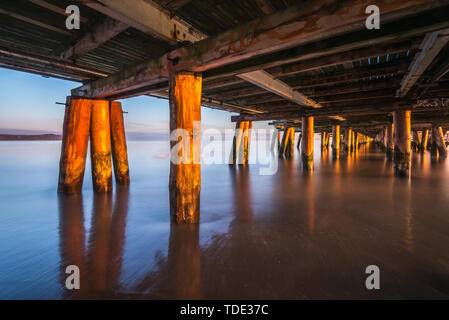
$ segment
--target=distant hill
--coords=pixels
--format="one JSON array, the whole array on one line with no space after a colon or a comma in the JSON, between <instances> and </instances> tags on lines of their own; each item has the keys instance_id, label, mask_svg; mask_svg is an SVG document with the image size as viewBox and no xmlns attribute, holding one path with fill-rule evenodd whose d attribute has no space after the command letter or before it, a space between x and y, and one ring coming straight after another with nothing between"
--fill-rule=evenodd
<instances>
[{"instance_id":1,"label":"distant hill","mask_svg":"<svg viewBox=\"0 0 449 320\"><path fill-rule=\"evenodd\" d=\"M28 135L18 134L0 134L0 141L23 141L52 140L61 140L63 136L56 134L32 134Z\"/></svg>"}]
</instances>

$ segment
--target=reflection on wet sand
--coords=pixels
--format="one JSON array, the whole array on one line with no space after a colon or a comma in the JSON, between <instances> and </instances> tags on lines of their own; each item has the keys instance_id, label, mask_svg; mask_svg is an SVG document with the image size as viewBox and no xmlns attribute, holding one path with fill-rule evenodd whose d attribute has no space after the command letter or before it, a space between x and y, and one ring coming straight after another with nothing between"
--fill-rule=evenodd
<instances>
[{"instance_id":1,"label":"reflection on wet sand","mask_svg":"<svg viewBox=\"0 0 449 320\"><path fill-rule=\"evenodd\" d=\"M280 160L277 175L260 177L252 166L226 166L229 182L214 190L204 190L205 211L216 216L206 224L182 225L170 224L167 218L165 231L160 234L169 241L151 259L158 261L155 268L145 267L152 265L153 261L140 261L142 275L122 284L123 272L130 266L124 257L125 227L128 223L128 189L118 189L114 195L100 194L93 197L91 226L87 236L84 227L83 199L79 197L60 197L61 276L65 279L65 267L69 264L79 265L82 273L82 289L79 293L65 290L64 298L222 299L333 298L413 297L420 292L426 297L441 297L449 295L449 286L440 279L445 277L444 265L449 259L445 246L447 239L444 229L443 211L449 207L444 198L446 184L441 180L431 184L427 177L434 170L443 170L429 164L430 158L416 156L414 165L421 175L410 179L394 179L393 164L370 146L363 145L349 157L331 158L330 152L323 152L314 174L301 170L301 163L298 158ZM379 265L382 273L382 293L375 296L364 288L365 267L370 264ZM228 187L231 191L225 212L215 213L213 204L207 202L207 192L219 193ZM434 201L439 201L437 213L429 213L427 206ZM204 241L205 229L213 234ZM129 227L130 233L137 227L134 222ZM139 257L139 251L134 250L132 257ZM433 270L437 271L439 276L430 276ZM432 221L437 217L443 226ZM435 257L439 257L441 262L435 262ZM436 196L432 201L428 194ZM148 210L144 215L152 215Z\"/></svg>"},{"instance_id":2,"label":"reflection on wet sand","mask_svg":"<svg viewBox=\"0 0 449 320\"><path fill-rule=\"evenodd\" d=\"M113 197L112 193L94 193L91 225L87 248L87 253L85 247L85 235L83 202L81 196L60 196L59 200L60 206L60 241L62 280L63 286L67 276L64 271L68 265L75 265L79 267L80 273L80 290L64 290L65 298L112 297L118 285L122 263L122 259L124 243L129 190L127 187L117 186L114 202L114 206L112 206Z\"/></svg>"}]
</instances>

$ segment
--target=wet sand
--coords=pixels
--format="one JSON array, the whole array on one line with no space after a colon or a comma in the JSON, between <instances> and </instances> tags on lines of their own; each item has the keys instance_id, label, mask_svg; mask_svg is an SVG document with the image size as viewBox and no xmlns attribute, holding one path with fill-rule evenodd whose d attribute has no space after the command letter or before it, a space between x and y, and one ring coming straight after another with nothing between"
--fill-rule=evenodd
<instances>
[{"instance_id":1,"label":"wet sand","mask_svg":"<svg viewBox=\"0 0 449 320\"><path fill-rule=\"evenodd\" d=\"M170 225L168 203L168 146L166 142L129 142L131 181L130 187L115 187L112 194L94 195L90 178L90 170L86 170L83 194L79 196L58 196L56 192L60 142L17 143L0 143L0 291L0 299L73 299L77 298L200 299L354 299L449 298L449 160L431 159L430 154L413 156L411 179L394 179L393 166L379 150L364 148L348 157L335 160L327 153L315 152L314 173L303 172L297 149L294 160L280 160L277 174L270 176L259 175L258 166L202 165L201 220L199 225ZM77 264L81 271L81 291L65 290L65 266ZM376 264L380 269L380 290L367 290L365 286L365 267Z\"/></svg>"}]
</instances>

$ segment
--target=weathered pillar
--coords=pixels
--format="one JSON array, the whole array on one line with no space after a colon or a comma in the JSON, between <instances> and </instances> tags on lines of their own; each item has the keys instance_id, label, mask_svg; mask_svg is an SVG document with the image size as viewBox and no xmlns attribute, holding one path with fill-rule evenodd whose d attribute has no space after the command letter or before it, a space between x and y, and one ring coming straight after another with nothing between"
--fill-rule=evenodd
<instances>
[{"instance_id":1,"label":"weathered pillar","mask_svg":"<svg viewBox=\"0 0 449 320\"><path fill-rule=\"evenodd\" d=\"M300 146L302 137L302 133L300 132L298 135L297 149L300 150Z\"/></svg>"},{"instance_id":2,"label":"weathered pillar","mask_svg":"<svg viewBox=\"0 0 449 320\"><path fill-rule=\"evenodd\" d=\"M63 133L61 149L58 189L58 193L72 194L81 192L84 177L85 165L89 136L91 120L91 100L85 99L75 99L67 96L67 99L63 127Z\"/></svg>"},{"instance_id":3,"label":"weathered pillar","mask_svg":"<svg viewBox=\"0 0 449 320\"><path fill-rule=\"evenodd\" d=\"M426 152L427 150L428 143L429 131L428 129L424 129L426 130L422 131L421 143L420 150L422 152Z\"/></svg>"},{"instance_id":4,"label":"weathered pillar","mask_svg":"<svg viewBox=\"0 0 449 320\"><path fill-rule=\"evenodd\" d=\"M240 148L242 140L244 130L245 122L243 121L240 121L236 122L236 127L235 134L233 139L232 154L232 163L230 164L237 164L237 162L239 158Z\"/></svg>"},{"instance_id":5,"label":"weathered pillar","mask_svg":"<svg viewBox=\"0 0 449 320\"><path fill-rule=\"evenodd\" d=\"M314 117L310 116L302 117L302 158L303 168L306 170L313 170L313 154L314 132Z\"/></svg>"},{"instance_id":6,"label":"weathered pillar","mask_svg":"<svg viewBox=\"0 0 449 320\"><path fill-rule=\"evenodd\" d=\"M340 148L340 125L333 125L332 128L332 149L333 157L337 157L339 156Z\"/></svg>"},{"instance_id":7,"label":"weathered pillar","mask_svg":"<svg viewBox=\"0 0 449 320\"><path fill-rule=\"evenodd\" d=\"M122 107L120 102L112 101L110 104L110 124L111 134L112 156L114 168L116 183L126 185L130 182L128 161L127 148L124 124Z\"/></svg>"},{"instance_id":8,"label":"weathered pillar","mask_svg":"<svg viewBox=\"0 0 449 320\"><path fill-rule=\"evenodd\" d=\"M352 129L348 128L346 128L344 132L344 139L343 146L343 150L345 153L349 153L351 149L352 133Z\"/></svg>"},{"instance_id":9,"label":"weathered pillar","mask_svg":"<svg viewBox=\"0 0 449 320\"><path fill-rule=\"evenodd\" d=\"M327 150L326 149L326 133L324 130L321 134L321 151Z\"/></svg>"},{"instance_id":10,"label":"weathered pillar","mask_svg":"<svg viewBox=\"0 0 449 320\"><path fill-rule=\"evenodd\" d=\"M326 137L326 141L325 146L326 144L326 150L330 149L329 148L330 139L331 133L329 132L327 132Z\"/></svg>"},{"instance_id":11,"label":"weathered pillar","mask_svg":"<svg viewBox=\"0 0 449 320\"><path fill-rule=\"evenodd\" d=\"M437 152L439 156L443 158L447 156L447 152L446 145L444 140L444 136L443 131L441 126L436 127L436 126L432 128L432 138L433 136L432 143L433 141L432 150L433 152Z\"/></svg>"},{"instance_id":12,"label":"weathered pillar","mask_svg":"<svg viewBox=\"0 0 449 320\"><path fill-rule=\"evenodd\" d=\"M286 143L285 156L289 158L293 158L294 150L294 145L295 131L295 127L289 127L288 129L288 133Z\"/></svg>"},{"instance_id":13,"label":"weathered pillar","mask_svg":"<svg viewBox=\"0 0 449 320\"><path fill-rule=\"evenodd\" d=\"M245 146L244 159L244 163L247 164L249 163L250 148L251 142L252 125L252 121L248 121L247 124L244 137L245 137Z\"/></svg>"},{"instance_id":14,"label":"weathered pillar","mask_svg":"<svg viewBox=\"0 0 449 320\"><path fill-rule=\"evenodd\" d=\"M109 102L105 100L92 100L92 110L91 133L91 149L92 178L94 190L98 192L107 192L112 190L112 175L111 152L110 122L109 111Z\"/></svg>"},{"instance_id":15,"label":"weathered pillar","mask_svg":"<svg viewBox=\"0 0 449 320\"><path fill-rule=\"evenodd\" d=\"M243 151L243 158L241 162L241 163L246 164L247 164L248 156L248 136L249 122L247 121L244 122L242 139Z\"/></svg>"},{"instance_id":16,"label":"weathered pillar","mask_svg":"<svg viewBox=\"0 0 449 320\"><path fill-rule=\"evenodd\" d=\"M404 176L408 177L410 175L411 149L411 110L401 110L393 112L394 132L394 143L395 145L394 154L395 174L398 176Z\"/></svg>"},{"instance_id":17,"label":"weathered pillar","mask_svg":"<svg viewBox=\"0 0 449 320\"><path fill-rule=\"evenodd\" d=\"M394 124L391 124L387 126L387 131L386 148L387 146L386 153L388 158L391 159L393 158L394 150Z\"/></svg>"},{"instance_id":18,"label":"weathered pillar","mask_svg":"<svg viewBox=\"0 0 449 320\"><path fill-rule=\"evenodd\" d=\"M290 135L289 127L285 127L284 129L284 133L283 134L281 143L279 149L279 157L283 157L285 155L287 146L288 145L289 133Z\"/></svg>"},{"instance_id":19,"label":"weathered pillar","mask_svg":"<svg viewBox=\"0 0 449 320\"><path fill-rule=\"evenodd\" d=\"M169 190L170 194L170 213L172 221L176 223L199 223L200 209L201 173L200 160L201 145L200 134L201 108L202 76L194 73L177 73L170 75L169 86L170 126L170 131L172 135L178 136L178 141L171 141ZM173 134L175 130L182 130L183 137ZM174 152L175 148L179 152Z\"/></svg>"}]
</instances>

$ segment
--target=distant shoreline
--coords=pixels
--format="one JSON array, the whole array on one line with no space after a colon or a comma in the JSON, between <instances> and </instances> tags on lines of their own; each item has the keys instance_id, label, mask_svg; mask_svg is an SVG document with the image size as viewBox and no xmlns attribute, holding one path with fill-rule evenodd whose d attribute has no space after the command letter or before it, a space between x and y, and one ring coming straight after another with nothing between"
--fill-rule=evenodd
<instances>
[{"instance_id":1,"label":"distant shoreline","mask_svg":"<svg viewBox=\"0 0 449 320\"><path fill-rule=\"evenodd\" d=\"M63 136L56 134L32 134L28 135L8 134L0 134L0 141L50 141L61 140Z\"/></svg>"}]
</instances>

